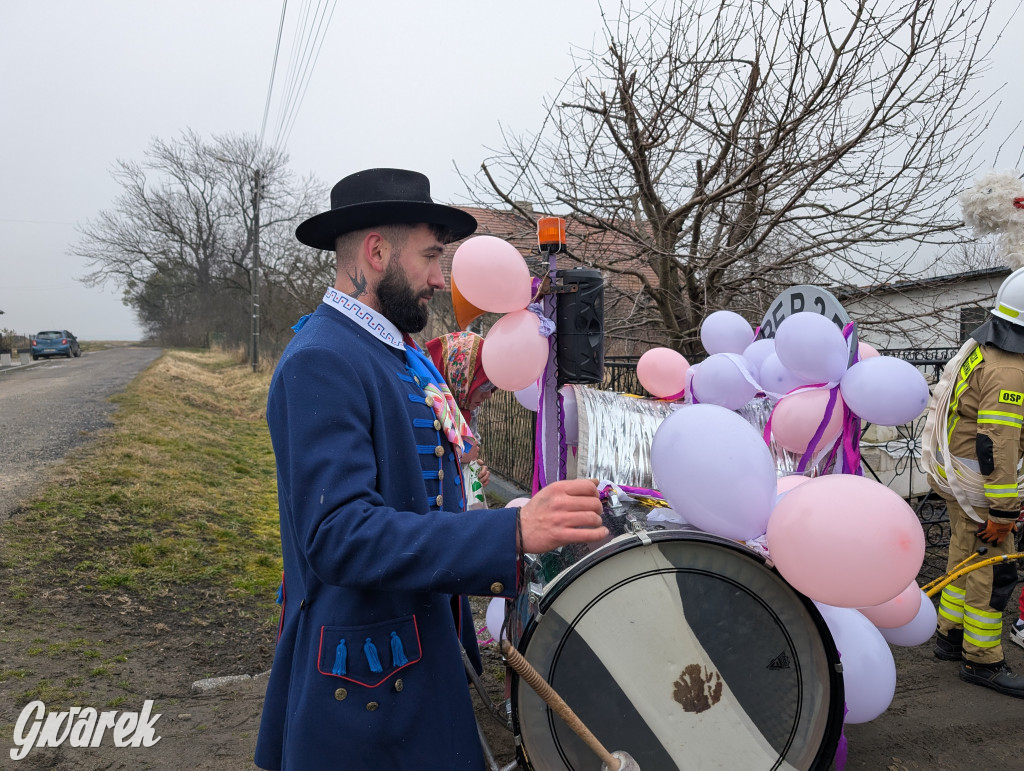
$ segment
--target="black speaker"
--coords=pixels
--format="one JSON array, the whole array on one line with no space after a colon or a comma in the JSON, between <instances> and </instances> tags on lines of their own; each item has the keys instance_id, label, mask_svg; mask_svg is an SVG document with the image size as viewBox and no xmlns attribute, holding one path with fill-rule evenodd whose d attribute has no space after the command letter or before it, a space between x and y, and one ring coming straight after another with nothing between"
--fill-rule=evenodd
<instances>
[{"instance_id":1,"label":"black speaker","mask_svg":"<svg viewBox=\"0 0 1024 771\"><path fill-rule=\"evenodd\" d=\"M562 291L557 294L556 325L557 341L556 356L559 385L597 383L603 381L604 371L604 281L598 270L589 268L574 268L556 271L556 282L563 287L576 287L576 291Z\"/></svg>"}]
</instances>

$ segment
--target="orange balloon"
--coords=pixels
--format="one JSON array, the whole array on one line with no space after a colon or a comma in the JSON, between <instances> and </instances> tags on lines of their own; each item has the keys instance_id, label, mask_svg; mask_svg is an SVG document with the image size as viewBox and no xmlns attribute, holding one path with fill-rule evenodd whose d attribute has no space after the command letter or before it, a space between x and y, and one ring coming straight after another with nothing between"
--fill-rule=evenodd
<instances>
[{"instance_id":1,"label":"orange balloon","mask_svg":"<svg viewBox=\"0 0 1024 771\"><path fill-rule=\"evenodd\" d=\"M485 311L475 306L466 299L459 290L453 278L451 280L451 294L453 307L457 323L460 329L464 330L471 322L483 314Z\"/></svg>"}]
</instances>

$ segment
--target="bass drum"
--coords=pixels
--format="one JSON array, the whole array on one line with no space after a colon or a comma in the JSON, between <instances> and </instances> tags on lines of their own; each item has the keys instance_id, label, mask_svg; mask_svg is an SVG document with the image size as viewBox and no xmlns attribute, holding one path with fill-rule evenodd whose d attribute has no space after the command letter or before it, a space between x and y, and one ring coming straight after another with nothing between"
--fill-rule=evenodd
<instances>
[{"instance_id":1,"label":"bass drum","mask_svg":"<svg viewBox=\"0 0 1024 771\"><path fill-rule=\"evenodd\" d=\"M842 674L832 637L811 601L794 590L755 553L737 543L698 531L666 530L621 535L564 570L545 585L517 644L520 651L610 752L624 749L644 769L826 769L832 762L842 727L844 703ZM520 765L538 771L597 768L597 757L520 678L513 678L511 708Z\"/></svg>"}]
</instances>

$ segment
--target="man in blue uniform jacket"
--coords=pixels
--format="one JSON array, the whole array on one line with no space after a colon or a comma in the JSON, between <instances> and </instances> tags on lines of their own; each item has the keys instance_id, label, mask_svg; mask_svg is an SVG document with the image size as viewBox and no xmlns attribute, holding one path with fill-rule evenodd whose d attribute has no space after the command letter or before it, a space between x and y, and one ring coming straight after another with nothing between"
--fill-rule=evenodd
<instances>
[{"instance_id":1,"label":"man in blue uniform jacket","mask_svg":"<svg viewBox=\"0 0 1024 771\"><path fill-rule=\"evenodd\" d=\"M417 172L375 168L346 177L331 190L331 209L300 224L295 234L304 245L337 252L337 281L285 350L270 385L267 415L277 463L284 583L279 637L265 701L255 759L262 769L483 769L484 763L460 650L460 636L473 657L479 655L465 595L515 596L518 555L607 537L595 484L585 479L549 484L520 509L465 511L458 459L469 435L435 368L407 336L426 326L428 299L446 284L439 265L445 243L466 237L476 229L476 220L463 211L431 202L428 179Z\"/></svg>"}]
</instances>

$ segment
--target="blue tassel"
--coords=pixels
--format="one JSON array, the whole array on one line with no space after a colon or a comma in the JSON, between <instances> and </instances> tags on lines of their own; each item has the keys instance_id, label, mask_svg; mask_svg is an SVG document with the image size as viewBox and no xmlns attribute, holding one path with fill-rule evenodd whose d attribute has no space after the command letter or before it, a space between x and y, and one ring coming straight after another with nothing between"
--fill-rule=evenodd
<instances>
[{"instance_id":1,"label":"blue tassel","mask_svg":"<svg viewBox=\"0 0 1024 771\"><path fill-rule=\"evenodd\" d=\"M396 669L409 663L405 654L402 643L396 632L392 631L390 635L393 665Z\"/></svg>"},{"instance_id":2,"label":"blue tassel","mask_svg":"<svg viewBox=\"0 0 1024 771\"><path fill-rule=\"evenodd\" d=\"M364 650L371 672L380 673L383 671L379 658L377 650L370 637L367 637L364 646Z\"/></svg>"},{"instance_id":3,"label":"blue tassel","mask_svg":"<svg viewBox=\"0 0 1024 771\"><path fill-rule=\"evenodd\" d=\"M304 314L291 328L293 332L298 333L312 314Z\"/></svg>"},{"instance_id":4,"label":"blue tassel","mask_svg":"<svg viewBox=\"0 0 1024 771\"><path fill-rule=\"evenodd\" d=\"M280 584L277 593L276 604L282 604L284 599L283 594L283 584Z\"/></svg>"},{"instance_id":5,"label":"blue tassel","mask_svg":"<svg viewBox=\"0 0 1024 771\"><path fill-rule=\"evenodd\" d=\"M332 674L337 675L346 675L347 653L345 639L342 637L336 649L336 656L333 668L332 669Z\"/></svg>"}]
</instances>

